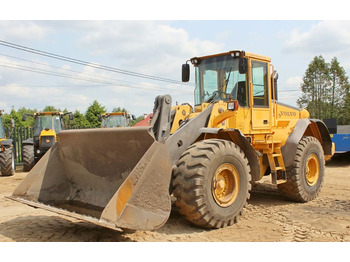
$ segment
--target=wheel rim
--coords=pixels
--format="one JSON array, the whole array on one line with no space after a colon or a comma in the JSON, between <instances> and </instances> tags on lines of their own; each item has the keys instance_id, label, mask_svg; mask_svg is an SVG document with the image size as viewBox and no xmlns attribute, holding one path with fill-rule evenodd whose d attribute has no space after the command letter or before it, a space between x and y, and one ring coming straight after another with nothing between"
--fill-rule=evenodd
<instances>
[{"instance_id":1,"label":"wheel rim","mask_svg":"<svg viewBox=\"0 0 350 262\"><path fill-rule=\"evenodd\" d=\"M231 205L236 199L239 191L239 174L236 168L231 164L225 163L220 166L216 171L213 178L212 185L212 190L213 196L217 204L222 207L227 207Z\"/></svg>"},{"instance_id":2,"label":"wheel rim","mask_svg":"<svg viewBox=\"0 0 350 262\"><path fill-rule=\"evenodd\" d=\"M319 160L317 156L318 155L312 154L308 157L306 164L306 181L309 186L313 186L317 183L319 176Z\"/></svg>"}]
</instances>

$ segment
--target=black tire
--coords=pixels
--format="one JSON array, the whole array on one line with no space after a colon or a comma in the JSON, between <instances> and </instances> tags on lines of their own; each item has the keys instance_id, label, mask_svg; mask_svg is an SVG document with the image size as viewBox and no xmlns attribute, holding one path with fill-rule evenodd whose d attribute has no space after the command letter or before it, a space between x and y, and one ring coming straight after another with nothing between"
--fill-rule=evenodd
<instances>
[{"instance_id":1,"label":"black tire","mask_svg":"<svg viewBox=\"0 0 350 262\"><path fill-rule=\"evenodd\" d=\"M288 199L298 202L307 202L315 199L318 195L323 185L325 166L324 153L321 144L315 137L306 136L301 139L298 145L293 165L287 169L287 182L278 185L278 188L283 195Z\"/></svg>"},{"instance_id":2,"label":"black tire","mask_svg":"<svg viewBox=\"0 0 350 262\"><path fill-rule=\"evenodd\" d=\"M249 192L251 188L250 182L251 178L250 169L247 158L241 149L235 144L229 141L217 139L208 139L194 144L185 151L180 158L174 171L173 183L174 189L173 195L176 197L175 205L179 208L179 212L187 217L185 218L197 226L209 228L219 228L231 225L237 222L239 216L242 215L244 209L250 196ZM220 182L223 180L218 180L214 181L214 177L220 176L226 172L225 168L232 169L235 176L234 180L226 179L232 183ZM223 188L229 192L235 192L222 198L217 191ZM224 173L219 171L224 169Z\"/></svg>"},{"instance_id":3,"label":"black tire","mask_svg":"<svg viewBox=\"0 0 350 262\"><path fill-rule=\"evenodd\" d=\"M35 163L34 162L34 146L32 145L24 145L23 148L23 152L22 156L23 162L23 171L25 172L29 172L33 167Z\"/></svg>"},{"instance_id":4,"label":"black tire","mask_svg":"<svg viewBox=\"0 0 350 262\"><path fill-rule=\"evenodd\" d=\"M2 176L10 176L14 175L15 171L15 159L13 146L12 145L10 146L3 147L4 149L5 150L0 153L0 160L1 172Z\"/></svg>"}]
</instances>

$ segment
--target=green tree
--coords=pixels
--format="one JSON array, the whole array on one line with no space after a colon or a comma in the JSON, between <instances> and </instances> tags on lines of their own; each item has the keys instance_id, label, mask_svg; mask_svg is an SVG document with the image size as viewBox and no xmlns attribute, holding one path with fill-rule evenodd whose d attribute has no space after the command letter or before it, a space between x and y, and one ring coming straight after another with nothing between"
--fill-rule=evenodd
<instances>
[{"instance_id":1,"label":"green tree","mask_svg":"<svg viewBox=\"0 0 350 262\"><path fill-rule=\"evenodd\" d=\"M7 113L3 115L4 126L8 128L11 126L11 120L12 118L15 122L15 126L18 127L25 126L23 125L22 116L13 109L15 108L12 108L10 113L8 115Z\"/></svg>"},{"instance_id":2,"label":"green tree","mask_svg":"<svg viewBox=\"0 0 350 262\"><path fill-rule=\"evenodd\" d=\"M61 110L54 107L54 106L49 105L47 106L43 109L43 112L58 112L56 111L60 112Z\"/></svg>"},{"instance_id":3,"label":"green tree","mask_svg":"<svg viewBox=\"0 0 350 262\"><path fill-rule=\"evenodd\" d=\"M116 108L113 108L112 112L127 112L129 111L124 108L118 107L114 107Z\"/></svg>"},{"instance_id":4,"label":"green tree","mask_svg":"<svg viewBox=\"0 0 350 262\"><path fill-rule=\"evenodd\" d=\"M344 124L350 120L349 116L350 112L345 110L345 104L347 100L347 95L349 92L349 80L343 67L341 67L336 57L334 57L331 62L329 71L331 82L331 88L332 92L331 99L330 118L338 118L338 124Z\"/></svg>"},{"instance_id":5,"label":"green tree","mask_svg":"<svg viewBox=\"0 0 350 262\"><path fill-rule=\"evenodd\" d=\"M339 119L339 124L348 125L350 124L350 96L349 87L347 87L347 91L344 100L344 106L341 111Z\"/></svg>"},{"instance_id":6,"label":"green tree","mask_svg":"<svg viewBox=\"0 0 350 262\"><path fill-rule=\"evenodd\" d=\"M106 111L105 106L103 106L96 101L98 100L95 100L88 108L85 114L86 119L89 123L90 126L88 127L100 127L101 123L98 121L98 117Z\"/></svg>"},{"instance_id":7,"label":"green tree","mask_svg":"<svg viewBox=\"0 0 350 262\"><path fill-rule=\"evenodd\" d=\"M17 112L14 108L12 108L10 113L8 114L4 114L4 124L6 127L10 127L11 119L14 119L16 128L17 127L33 127L34 123L35 122L33 117L27 117L27 121L22 121L22 119L23 115L27 114L28 115L33 115L36 111L36 109L28 109L24 107L20 108L19 108Z\"/></svg>"},{"instance_id":8,"label":"green tree","mask_svg":"<svg viewBox=\"0 0 350 262\"><path fill-rule=\"evenodd\" d=\"M67 123L68 127L71 128L85 128L90 127L90 125L89 121L85 118L84 114L80 113L80 111L76 110L73 114L73 120L68 122Z\"/></svg>"},{"instance_id":9,"label":"green tree","mask_svg":"<svg viewBox=\"0 0 350 262\"><path fill-rule=\"evenodd\" d=\"M66 108L62 111L65 115L66 114L66 115L63 116L63 121L65 128L70 128L74 126L74 122L73 124L72 120L70 120L70 116L71 113L73 116L73 120L74 119L74 114L72 114L72 112L68 111L68 109ZM61 110L57 110L60 112L61 112ZM68 114L65 113L70 113L70 114Z\"/></svg>"},{"instance_id":10,"label":"green tree","mask_svg":"<svg viewBox=\"0 0 350 262\"><path fill-rule=\"evenodd\" d=\"M311 118L325 119L326 118L336 118L339 125L340 124L345 124L350 123L350 110L349 81L347 76L343 67L341 67L336 57L333 58L330 64L325 62L323 56L319 56L314 58L308 67L303 78L303 83L301 84L302 96L297 100L297 104L301 107L306 108L310 113Z\"/></svg>"},{"instance_id":11,"label":"green tree","mask_svg":"<svg viewBox=\"0 0 350 262\"><path fill-rule=\"evenodd\" d=\"M298 106L302 107L307 109L310 113L311 118L318 118L318 119L327 117L327 110L330 103L330 85L329 64L327 64L322 56L319 56L314 58L312 62L309 65L303 78L303 82L301 85L301 89L303 93L301 97L297 101Z\"/></svg>"}]
</instances>

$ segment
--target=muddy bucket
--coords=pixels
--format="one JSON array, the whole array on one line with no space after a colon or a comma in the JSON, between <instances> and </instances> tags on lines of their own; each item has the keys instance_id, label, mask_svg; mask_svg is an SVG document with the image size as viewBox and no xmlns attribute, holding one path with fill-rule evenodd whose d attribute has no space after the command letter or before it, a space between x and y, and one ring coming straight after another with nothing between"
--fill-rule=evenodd
<instances>
[{"instance_id":1,"label":"muddy bucket","mask_svg":"<svg viewBox=\"0 0 350 262\"><path fill-rule=\"evenodd\" d=\"M15 190L10 198L32 206L43 208L54 212L84 220L115 229L121 228L149 230L161 227L168 219L171 209L171 203L169 193L169 186L171 175L171 164L166 146L155 140L149 127L73 130L62 131L58 135L58 141L33 168Z\"/></svg>"}]
</instances>

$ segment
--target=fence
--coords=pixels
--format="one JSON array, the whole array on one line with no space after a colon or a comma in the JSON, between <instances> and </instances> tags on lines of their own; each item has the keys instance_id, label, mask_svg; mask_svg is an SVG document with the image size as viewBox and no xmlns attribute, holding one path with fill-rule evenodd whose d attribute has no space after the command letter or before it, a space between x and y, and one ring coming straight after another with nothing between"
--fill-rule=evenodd
<instances>
[{"instance_id":1,"label":"fence","mask_svg":"<svg viewBox=\"0 0 350 262\"><path fill-rule=\"evenodd\" d=\"M33 137L33 128L25 127L16 127L11 130L7 128L5 128L5 130L7 137L9 137L13 140L13 144L15 148L15 159L16 163L21 163L22 161L22 142L27 139Z\"/></svg>"},{"instance_id":2,"label":"fence","mask_svg":"<svg viewBox=\"0 0 350 262\"><path fill-rule=\"evenodd\" d=\"M15 159L16 163L22 163L22 152L23 154L22 142L27 139L33 137L33 128L25 127L16 127L12 129L6 128L5 129L6 136L9 137L13 140L13 144L15 148ZM81 127L75 127L72 129L84 129Z\"/></svg>"}]
</instances>

